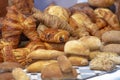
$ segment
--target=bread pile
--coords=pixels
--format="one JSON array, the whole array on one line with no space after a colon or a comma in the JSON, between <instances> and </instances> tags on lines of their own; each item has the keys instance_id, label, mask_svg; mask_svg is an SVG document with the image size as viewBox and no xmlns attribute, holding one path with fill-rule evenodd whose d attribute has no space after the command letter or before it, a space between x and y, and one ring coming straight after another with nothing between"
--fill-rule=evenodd
<instances>
[{"instance_id":1,"label":"bread pile","mask_svg":"<svg viewBox=\"0 0 120 80\"><path fill-rule=\"evenodd\" d=\"M27 70L27 72L31 72L33 73L38 72L42 74L41 77L43 80L46 79L60 79L77 78L77 73L73 66L90 66L90 69L99 70L110 71L117 67L115 66L119 64L120 64L120 58L119 56L120 52L119 48L120 44L119 33L120 35L120 20L118 19L118 15L117 15L111 10L105 7L108 7L114 4L114 0L100 0L102 1L89 0L88 3L82 3L76 4L71 7L67 9L57 5L51 5L47 7L44 11L41 11L37 9L33 6L33 1L31 0L12 0L11 5L7 7L7 12L6 16L2 19L0 20L2 28L2 34L1 32L2 37L0 40L0 61L3 62L15 62L24 67L25 68L22 68ZM15 80L19 77L16 73L23 75L24 79L29 80L29 79L21 69L16 69L14 70L13 70L12 74Z\"/></svg>"}]
</instances>

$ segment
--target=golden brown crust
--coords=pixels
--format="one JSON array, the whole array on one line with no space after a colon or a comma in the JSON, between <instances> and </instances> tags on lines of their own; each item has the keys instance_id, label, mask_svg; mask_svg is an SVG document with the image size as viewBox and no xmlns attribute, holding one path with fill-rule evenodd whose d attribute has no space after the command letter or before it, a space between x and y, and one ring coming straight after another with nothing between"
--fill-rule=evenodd
<instances>
[{"instance_id":1,"label":"golden brown crust","mask_svg":"<svg viewBox=\"0 0 120 80\"><path fill-rule=\"evenodd\" d=\"M30 51L33 51L39 49L46 49L46 47L43 42L37 41L31 41L33 42L29 42L26 46L26 48L30 49Z\"/></svg>"},{"instance_id":2,"label":"golden brown crust","mask_svg":"<svg viewBox=\"0 0 120 80\"><path fill-rule=\"evenodd\" d=\"M39 50L35 50L30 53L27 57L29 60L29 58L34 60L35 58L35 60L38 59L36 60L41 59L45 60L52 59L57 59L58 56L66 54L65 53L60 51L54 50L49 50L41 49L37 49Z\"/></svg>"},{"instance_id":3,"label":"golden brown crust","mask_svg":"<svg viewBox=\"0 0 120 80\"><path fill-rule=\"evenodd\" d=\"M9 0L9 5L15 5L15 7L19 10L20 10L21 13L28 15L32 13L32 9L34 6L34 0Z\"/></svg>"},{"instance_id":4,"label":"golden brown crust","mask_svg":"<svg viewBox=\"0 0 120 80\"><path fill-rule=\"evenodd\" d=\"M88 2L91 6L98 7L108 7L112 5L113 3L114 5L115 0L88 0Z\"/></svg>"},{"instance_id":5,"label":"golden brown crust","mask_svg":"<svg viewBox=\"0 0 120 80\"><path fill-rule=\"evenodd\" d=\"M44 44L46 48L46 49L51 50L55 50L64 51L64 47L65 43L44 43Z\"/></svg>"},{"instance_id":6,"label":"golden brown crust","mask_svg":"<svg viewBox=\"0 0 120 80\"><path fill-rule=\"evenodd\" d=\"M39 35L39 36L42 41L49 42L59 43L63 43L69 40L69 37L70 35L68 31L57 29L46 29L40 34Z\"/></svg>"},{"instance_id":7,"label":"golden brown crust","mask_svg":"<svg viewBox=\"0 0 120 80\"><path fill-rule=\"evenodd\" d=\"M56 16L44 13L44 14L40 11L38 9L34 8L33 11L34 12L33 17L40 21L40 22L50 28L52 28L57 29L55 28L60 29L67 30L70 34L74 35L74 31L72 27L65 21L60 19L57 17ZM51 23L51 21L52 21L52 22Z\"/></svg>"},{"instance_id":8,"label":"golden brown crust","mask_svg":"<svg viewBox=\"0 0 120 80\"><path fill-rule=\"evenodd\" d=\"M67 58L69 59L69 60L73 66L87 66L88 64L88 60L86 58L79 56L71 56Z\"/></svg>"},{"instance_id":9,"label":"golden brown crust","mask_svg":"<svg viewBox=\"0 0 120 80\"><path fill-rule=\"evenodd\" d=\"M36 72L41 72L43 68L44 69L48 64L50 64L54 62L58 62L55 60L40 60L38 61L37 61L31 64L26 68L27 70L27 72L33 72L31 73Z\"/></svg>"},{"instance_id":10,"label":"golden brown crust","mask_svg":"<svg viewBox=\"0 0 120 80\"><path fill-rule=\"evenodd\" d=\"M108 9L104 8L96 8L98 9L94 9L96 10L94 11L97 17L99 18L103 18L109 25L112 29L116 30L120 30L120 29L119 25L120 27L119 21L117 17L114 13L111 13L113 12Z\"/></svg>"}]
</instances>

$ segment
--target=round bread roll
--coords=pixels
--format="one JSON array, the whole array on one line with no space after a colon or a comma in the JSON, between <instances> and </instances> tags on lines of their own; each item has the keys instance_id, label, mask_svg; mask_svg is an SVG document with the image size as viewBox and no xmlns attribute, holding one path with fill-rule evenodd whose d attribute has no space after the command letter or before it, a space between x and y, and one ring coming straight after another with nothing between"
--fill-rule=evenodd
<instances>
[{"instance_id":1,"label":"round bread roll","mask_svg":"<svg viewBox=\"0 0 120 80\"><path fill-rule=\"evenodd\" d=\"M91 6L98 7L108 7L112 5L112 3L113 5L115 0L88 0L88 2Z\"/></svg>"},{"instance_id":2,"label":"round bread roll","mask_svg":"<svg viewBox=\"0 0 120 80\"><path fill-rule=\"evenodd\" d=\"M63 20L68 21L69 17L69 15L68 11L64 8L60 6L50 6L46 8L44 12L49 14L54 15L58 17Z\"/></svg>"},{"instance_id":3,"label":"round bread roll","mask_svg":"<svg viewBox=\"0 0 120 80\"><path fill-rule=\"evenodd\" d=\"M66 54L72 54L77 55L88 56L89 54L89 49L82 44L82 42L75 40L71 40L73 41L69 41L65 44L64 51Z\"/></svg>"}]
</instances>

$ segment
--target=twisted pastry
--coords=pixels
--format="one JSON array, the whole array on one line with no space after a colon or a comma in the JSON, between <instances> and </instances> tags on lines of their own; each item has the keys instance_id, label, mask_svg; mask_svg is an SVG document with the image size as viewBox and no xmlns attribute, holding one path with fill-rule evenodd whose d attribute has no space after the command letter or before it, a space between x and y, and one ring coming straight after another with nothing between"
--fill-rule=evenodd
<instances>
[{"instance_id":1,"label":"twisted pastry","mask_svg":"<svg viewBox=\"0 0 120 80\"><path fill-rule=\"evenodd\" d=\"M72 34L73 35L74 34L74 30L73 29L66 21L62 20L59 18L53 15L52 15L45 13L44 14L35 8L33 8L33 13L34 11L33 17L40 21L40 22L50 28L56 28L66 30Z\"/></svg>"},{"instance_id":2,"label":"twisted pastry","mask_svg":"<svg viewBox=\"0 0 120 80\"><path fill-rule=\"evenodd\" d=\"M22 32L32 41L38 41L39 39L38 35L36 31L36 27L35 20L31 17L26 17L25 15L21 14L19 10L17 10L15 6L10 6L12 7L8 7L7 10L8 11L6 16L2 24L3 24L2 29L2 36L3 40L11 43L13 47L13 48L17 48L20 38L20 36Z\"/></svg>"}]
</instances>

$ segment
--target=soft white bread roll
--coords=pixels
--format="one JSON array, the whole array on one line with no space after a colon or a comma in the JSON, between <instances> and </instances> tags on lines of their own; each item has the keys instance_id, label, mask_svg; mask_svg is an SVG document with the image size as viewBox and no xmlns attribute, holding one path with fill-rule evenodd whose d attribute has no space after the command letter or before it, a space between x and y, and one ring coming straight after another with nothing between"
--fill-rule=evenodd
<instances>
[{"instance_id":1,"label":"soft white bread roll","mask_svg":"<svg viewBox=\"0 0 120 80\"><path fill-rule=\"evenodd\" d=\"M58 56L63 55L64 55L64 52L59 51L55 50L49 50L41 49L37 49L39 50L35 50L30 53L27 57L27 58L36 59L44 59L42 60L49 59L56 59Z\"/></svg>"},{"instance_id":2,"label":"soft white bread roll","mask_svg":"<svg viewBox=\"0 0 120 80\"><path fill-rule=\"evenodd\" d=\"M88 56L89 54L89 49L83 45L83 43L77 40L71 40L73 41L69 41L65 44L64 51L66 54L72 54L77 55Z\"/></svg>"},{"instance_id":3,"label":"soft white bread roll","mask_svg":"<svg viewBox=\"0 0 120 80\"><path fill-rule=\"evenodd\" d=\"M44 67L49 64L54 62L58 62L55 60L41 60L36 62L35 62L31 64L26 68L27 72L41 72Z\"/></svg>"},{"instance_id":4,"label":"soft white bread roll","mask_svg":"<svg viewBox=\"0 0 120 80\"><path fill-rule=\"evenodd\" d=\"M62 55L61 57L60 55L57 59L58 62L62 72L64 73L68 73L72 71L72 64L71 63L66 56Z\"/></svg>"},{"instance_id":5,"label":"soft white bread roll","mask_svg":"<svg viewBox=\"0 0 120 80\"><path fill-rule=\"evenodd\" d=\"M13 70L12 73L13 76L15 80L30 80L30 79L24 71L20 68L17 68Z\"/></svg>"},{"instance_id":6,"label":"soft white bread roll","mask_svg":"<svg viewBox=\"0 0 120 80\"><path fill-rule=\"evenodd\" d=\"M97 37L93 36L85 36L79 39L79 41L86 47L92 51L95 50L99 50L102 45L102 44L101 40Z\"/></svg>"}]
</instances>

